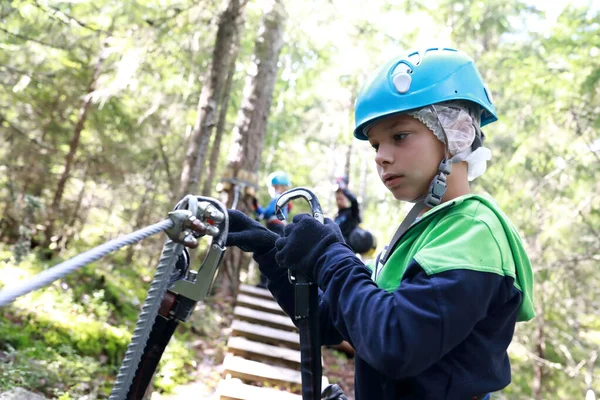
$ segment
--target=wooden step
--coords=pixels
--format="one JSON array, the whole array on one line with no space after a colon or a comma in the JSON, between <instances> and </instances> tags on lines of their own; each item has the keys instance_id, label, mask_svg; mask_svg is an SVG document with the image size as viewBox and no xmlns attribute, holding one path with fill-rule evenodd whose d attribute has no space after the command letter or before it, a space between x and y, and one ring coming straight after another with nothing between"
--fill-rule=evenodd
<instances>
[{"instance_id":1,"label":"wooden step","mask_svg":"<svg viewBox=\"0 0 600 400\"><path fill-rule=\"evenodd\" d=\"M265 382L275 385L287 385L292 389L297 390L301 388L301 375L300 371L287 368L269 365L259 362L248 360L229 353L225 357L223 364L225 374L235 378L240 378L242 381L264 383ZM328 378L322 375L322 388L326 387L329 383Z\"/></svg>"},{"instance_id":2,"label":"wooden step","mask_svg":"<svg viewBox=\"0 0 600 400\"><path fill-rule=\"evenodd\" d=\"M244 321L234 320L231 325L232 331L232 336L242 336L252 340L264 343L283 346L297 350L301 349L300 348L299 334L282 330L249 323Z\"/></svg>"},{"instance_id":3,"label":"wooden step","mask_svg":"<svg viewBox=\"0 0 600 400\"><path fill-rule=\"evenodd\" d=\"M234 315L237 319L270 327L290 331L297 332L297 328L288 316L283 316L267 312L255 310L253 309L241 306L236 306L234 309Z\"/></svg>"},{"instance_id":4,"label":"wooden step","mask_svg":"<svg viewBox=\"0 0 600 400\"><path fill-rule=\"evenodd\" d=\"M297 388L301 386L301 374L299 371L287 368L269 365L260 362L248 360L228 353L223 361L224 373L247 382L257 382L261 383L266 382L275 385L282 385L291 386Z\"/></svg>"},{"instance_id":5,"label":"wooden step","mask_svg":"<svg viewBox=\"0 0 600 400\"><path fill-rule=\"evenodd\" d=\"M240 336L229 337L227 345L229 352L237 356L240 356L250 360L272 363L279 363L287 367L296 369L300 369L301 355L299 351L270 345L250 340Z\"/></svg>"},{"instance_id":6,"label":"wooden step","mask_svg":"<svg viewBox=\"0 0 600 400\"><path fill-rule=\"evenodd\" d=\"M247 359L281 365L296 369L300 369L301 357L300 351L282 347L274 346L250 340L242 336L234 336L229 338L227 345L229 352L235 355L243 357ZM321 365L325 362L321 356Z\"/></svg>"},{"instance_id":7,"label":"wooden step","mask_svg":"<svg viewBox=\"0 0 600 400\"><path fill-rule=\"evenodd\" d=\"M275 301L262 299L243 294L239 294L237 297L237 305L242 306L260 311L273 313L280 315L286 315L284 311L281 308Z\"/></svg>"},{"instance_id":8,"label":"wooden step","mask_svg":"<svg viewBox=\"0 0 600 400\"><path fill-rule=\"evenodd\" d=\"M257 297L269 300L273 300L274 298L270 291L266 289L253 286L245 284L240 284L239 291L244 294L250 295L254 297Z\"/></svg>"},{"instance_id":9,"label":"wooden step","mask_svg":"<svg viewBox=\"0 0 600 400\"><path fill-rule=\"evenodd\" d=\"M217 390L220 400L302 400L302 396L270 388L253 386L242 383L239 379L220 380Z\"/></svg>"}]
</instances>

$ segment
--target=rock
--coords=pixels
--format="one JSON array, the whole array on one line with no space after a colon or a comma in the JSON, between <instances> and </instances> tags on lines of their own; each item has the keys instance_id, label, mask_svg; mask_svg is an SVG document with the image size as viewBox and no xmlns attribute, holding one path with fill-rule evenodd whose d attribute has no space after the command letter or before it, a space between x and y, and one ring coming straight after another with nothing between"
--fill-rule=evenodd
<instances>
[{"instance_id":1,"label":"rock","mask_svg":"<svg viewBox=\"0 0 600 400\"><path fill-rule=\"evenodd\" d=\"M47 400L45 397L33 392L28 391L22 388L14 388L7 392L0 393L0 400Z\"/></svg>"}]
</instances>

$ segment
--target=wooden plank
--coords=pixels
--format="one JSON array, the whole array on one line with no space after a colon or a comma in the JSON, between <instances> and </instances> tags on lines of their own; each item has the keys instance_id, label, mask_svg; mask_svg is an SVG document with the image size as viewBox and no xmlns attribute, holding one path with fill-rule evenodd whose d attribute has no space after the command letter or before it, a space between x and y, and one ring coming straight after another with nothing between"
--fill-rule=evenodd
<instances>
[{"instance_id":1,"label":"wooden plank","mask_svg":"<svg viewBox=\"0 0 600 400\"><path fill-rule=\"evenodd\" d=\"M253 286L245 284L240 284L239 288L240 292L241 293L269 300L273 300L274 298L270 291L266 289Z\"/></svg>"},{"instance_id":2,"label":"wooden plank","mask_svg":"<svg viewBox=\"0 0 600 400\"><path fill-rule=\"evenodd\" d=\"M281 308L275 301L262 299L242 294L237 295L237 305L265 312L269 312L281 315L286 315L284 311Z\"/></svg>"},{"instance_id":3,"label":"wooden plank","mask_svg":"<svg viewBox=\"0 0 600 400\"><path fill-rule=\"evenodd\" d=\"M274 346L254 341L249 340L243 337L234 337L229 338L227 345L229 352L237 356L241 356L250 360L273 363L279 363L287 367L296 369L300 369L301 356L299 351L281 347Z\"/></svg>"},{"instance_id":4,"label":"wooden plank","mask_svg":"<svg viewBox=\"0 0 600 400\"><path fill-rule=\"evenodd\" d=\"M225 356L223 364L225 374L231 377L240 379L244 381L262 383L267 382L274 385L287 385L293 390L299 390L301 387L301 372L287 368L273 366L235 356L229 353ZM326 387L329 383L328 378L324 375L322 378L322 388Z\"/></svg>"},{"instance_id":5,"label":"wooden plank","mask_svg":"<svg viewBox=\"0 0 600 400\"><path fill-rule=\"evenodd\" d=\"M217 390L220 400L302 400L302 396L270 388L260 387L248 385L243 383L237 379L220 380Z\"/></svg>"},{"instance_id":6,"label":"wooden plank","mask_svg":"<svg viewBox=\"0 0 600 400\"><path fill-rule=\"evenodd\" d=\"M229 338L227 345L229 352L235 355L244 357L251 360L265 362L290 367L288 368L300 369L301 357L300 351L283 347L274 346L250 340L242 336L234 336ZM321 356L321 364L324 365L324 360Z\"/></svg>"},{"instance_id":7,"label":"wooden plank","mask_svg":"<svg viewBox=\"0 0 600 400\"><path fill-rule=\"evenodd\" d=\"M299 334L249 323L244 321L234 320L231 325L232 331L232 336L242 336L252 340L274 345L279 345L298 350L300 349Z\"/></svg>"},{"instance_id":8,"label":"wooden plank","mask_svg":"<svg viewBox=\"0 0 600 400\"><path fill-rule=\"evenodd\" d=\"M236 306L234 309L234 315L237 319L270 327L284 330L296 332L297 328L288 316L282 316L241 306Z\"/></svg>"},{"instance_id":9,"label":"wooden plank","mask_svg":"<svg viewBox=\"0 0 600 400\"><path fill-rule=\"evenodd\" d=\"M235 356L232 354L227 354L224 360L223 365L225 374L229 374L231 377L238 378L244 381L257 382L261 383L266 382L276 385L284 385L301 386L301 374L299 371L287 368L274 366L269 365L255 361L247 360L241 357Z\"/></svg>"}]
</instances>

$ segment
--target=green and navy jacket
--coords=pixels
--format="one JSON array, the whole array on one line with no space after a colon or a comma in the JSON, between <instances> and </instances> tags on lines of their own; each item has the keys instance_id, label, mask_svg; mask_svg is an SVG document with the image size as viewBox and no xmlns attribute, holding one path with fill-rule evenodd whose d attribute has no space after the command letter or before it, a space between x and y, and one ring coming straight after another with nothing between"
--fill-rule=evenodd
<instances>
[{"instance_id":1,"label":"green and navy jacket","mask_svg":"<svg viewBox=\"0 0 600 400\"><path fill-rule=\"evenodd\" d=\"M467 194L429 210L407 230L385 264L378 268L365 266L345 244L332 244L319 260L320 311L323 344L336 344L345 338L355 349L355 392L357 400L383 399L468 400L484 398L488 393L502 389L510 383L511 375L507 349L512 339L516 322L533 318L533 279L530 263L516 229L491 198ZM282 307L291 315L294 301L285 270L264 265L272 260L272 253L256 258L269 279L268 286Z\"/></svg>"}]
</instances>

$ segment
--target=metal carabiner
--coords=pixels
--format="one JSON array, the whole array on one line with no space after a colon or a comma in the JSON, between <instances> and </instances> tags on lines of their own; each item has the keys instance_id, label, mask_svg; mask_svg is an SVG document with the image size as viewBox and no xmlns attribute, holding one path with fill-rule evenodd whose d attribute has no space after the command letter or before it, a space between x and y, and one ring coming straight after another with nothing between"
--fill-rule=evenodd
<instances>
[{"instance_id":1,"label":"metal carabiner","mask_svg":"<svg viewBox=\"0 0 600 400\"><path fill-rule=\"evenodd\" d=\"M276 200L275 210L279 220L285 220L285 215L283 212L283 207L291 201L297 198L304 198L309 203L313 217L323 224L324 222L324 216L319 202L315 194L309 189L302 187L298 187L289 190L281 194L281 196Z\"/></svg>"},{"instance_id":2,"label":"metal carabiner","mask_svg":"<svg viewBox=\"0 0 600 400\"><path fill-rule=\"evenodd\" d=\"M204 299L209 292L213 284L217 269L225 251L225 245L229 227L227 208L220 202L213 198L198 196L186 196L176 207L176 209L188 206L187 202L197 204L197 209L195 219L191 218L192 223L196 222L196 226L202 226L206 233L213 237L205 258L197 271L192 270L188 270L183 279L176 282L171 291L197 302Z\"/></svg>"},{"instance_id":3,"label":"metal carabiner","mask_svg":"<svg viewBox=\"0 0 600 400\"><path fill-rule=\"evenodd\" d=\"M318 307L318 286L303 274L296 274L288 268L288 277L294 288L295 303L294 308L294 319L298 321L297 325L299 329L301 354L302 398L308 400L321 399L321 384L322 376L320 334ZM286 191L277 199L275 207L277 215L280 220L286 219L282 208L290 201L297 198L303 198L309 203L313 217L321 223L324 223L324 216L319 201L313 192L303 187L299 187Z\"/></svg>"},{"instance_id":4,"label":"metal carabiner","mask_svg":"<svg viewBox=\"0 0 600 400\"><path fill-rule=\"evenodd\" d=\"M284 192L277 200L275 206L276 213L279 220L285 220L285 215L283 212L283 207L293 200L299 198L303 198L308 202L311 209L312 216L321 223L324 223L324 216L318 199L312 191L303 187L297 187ZM307 318L310 313L309 301L310 285L315 284L302 274L297 275L294 271L288 268L288 280L295 286L295 297L296 297L294 318L297 320Z\"/></svg>"},{"instance_id":5,"label":"metal carabiner","mask_svg":"<svg viewBox=\"0 0 600 400\"><path fill-rule=\"evenodd\" d=\"M188 195L175 206L174 211L168 214L174 225L166 231L170 239L166 242L158 269L141 312L130 344L110 396L110 400L142 399L150 383L165 349L179 323L187 321L195 308L196 302L205 298L209 291L224 251L228 229L228 216L226 208L216 199ZM169 277L168 271L172 268L177 268L175 260L180 256L183 246L198 247L198 238L205 235L213 236L208 253L198 271L190 271L189 264L177 271L173 270ZM174 283L173 288L168 288Z\"/></svg>"}]
</instances>

